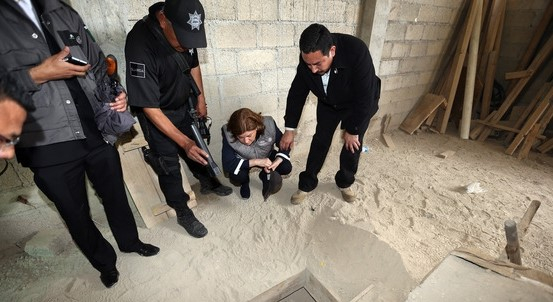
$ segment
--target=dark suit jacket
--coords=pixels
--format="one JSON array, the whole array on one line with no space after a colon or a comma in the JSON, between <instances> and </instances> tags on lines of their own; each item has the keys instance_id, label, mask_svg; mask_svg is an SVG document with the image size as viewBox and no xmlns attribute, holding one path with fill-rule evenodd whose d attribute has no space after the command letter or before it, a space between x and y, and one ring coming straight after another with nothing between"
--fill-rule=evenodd
<instances>
[{"instance_id":1,"label":"dark suit jacket","mask_svg":"<svg viewBox=\"0 0 553 302\"><path fill-rule=\"evenodd\" d=\"M322 103L332 107L343 116L342 127L349 133L354 135L359 134L358 126L365 120L372 117L378 111L378 101L380 97L380 79L376 76L373 63L367 46L362 40L350 35L333 33L334 43L336 51L330 71L330 77L327 89L327 94L325 94L320 75L312 73L301 57L297 68L297 72L288 94L285 118L285 127L297 128L306 99L310 91L318 97L319 107Z\"/></svg>"}]
</instances>

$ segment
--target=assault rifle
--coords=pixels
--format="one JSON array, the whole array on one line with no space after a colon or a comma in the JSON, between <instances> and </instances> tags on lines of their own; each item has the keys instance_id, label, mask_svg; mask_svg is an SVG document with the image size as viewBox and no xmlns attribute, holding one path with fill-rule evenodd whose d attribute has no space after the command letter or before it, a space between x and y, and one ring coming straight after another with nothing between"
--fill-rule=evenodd
<instances>
[{"instance_id":1,"label":"assault rifle","mask_svg":"<svg viewBox=\"0 0 553 302\"><path fill-rule=\"evenodd\" d=\"M210 139L210 134L208 125L206 123L208 118L201 118L198 114L196 107L198 97L201 93L196 83L190 73L185 76L188 76L190 81L191 87L191 91L189 95L189 113L192 119L191 127L193 132L195 141L200 148L207 153L209 157L207 158L208 164L208 171L211 176L214 177L218 176L221 172L220 168L218 166L213 159L211 154L204 139L206 139L209 145Z\"/></svg>"}]
</instances>

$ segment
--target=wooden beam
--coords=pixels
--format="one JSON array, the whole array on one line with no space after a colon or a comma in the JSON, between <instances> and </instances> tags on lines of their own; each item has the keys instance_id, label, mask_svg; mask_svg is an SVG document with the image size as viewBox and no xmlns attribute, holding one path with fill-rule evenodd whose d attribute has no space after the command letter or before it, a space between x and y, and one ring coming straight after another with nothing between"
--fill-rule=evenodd
<instances>
[{"instance_id":1,"label":"wooden beam","mask_svg":"<svg viewBox=\"0 0 553 302\"><path fill-rule=\"evenodd\" d=\"M515 101L523 89L531 78L532 77L527 77L519 80L510 93L509 93L497 112L490 121L496 123L501 119ZM546 60L553 51L553 35L551 35L548 40L543 46L530 65L528 70L537 70L542 63ZM484 129L477 140L484 140L488 137L491 132L491 129ZM532 76L535 74L533 72Z\"/></svg>"},{"instance_id":2,"label":"wooden beam","mask_svg":"<svg viewBox=\"0 0 553 302\"><path fill-rule=\"evenodd\" d=\"M545 111L549 105L549 102L544 101L539 104L536 109L531 115L521 130L517 135L513 141L506 150L505 153L509 155L512 155L516 149L535 124Z\"/></svg>"},{"instance_id":3,"label":"wooden beam","mask_svg":"<svg viewBox=\"0 0 553 302\"><path fill-rule=\"evenodd\" d=\"M536 138L540 128L540 124L536 122L528 134L524 139L523 145L521 147L517 157L519 159L526 159L528 156L529 152L536 140Z\"/></svg>"},{"instance_id":4,"label":"wooden beam","mask_svg":"<svg viewBox=\"0 0 553 302\"><path fill-rule=\"evenodd\" d=\"M427 93L423 98L410 112L407 116L402 123L399 128L409 134L411 134L420 127L425 120L430 116L432 112L436 110L445 100L443 96Z\"/></svg>"},{"instance_id":5,"label":"wooden beam","mask_svg":"<svg viewBox=\"0 0 553 302\"><path fill-rule=\"evenodd\" d=\"M553 97L553 82L548 82L542 86L534 98L530 102L528 105L517 118L512 126L515 128L520 129L527 118L535 108L536 104L541 101L545 99ZM506 136L505 143L507 144L511 142L514 137L514 134L509 134Z\"/></svg>"},{"instance_id":6,"label":"wooden beam","mask_svg":"<svg viewBox=\"0 0 553 302\"><path fill-rule=\"evenodd\" d=\"M537 149L540 153L544 153L548 152L548 151L553 149L553 138L550 138L545 142L541 144L541 145L537 147Z\"/></svg>"},{"instance_id":7,"label":"wooden beam","mask_svg":"<svg viewBox=\"0 0 553 302\"><path fill-rule=\"evenodd\" d=\"M522 78L530 77L534 72L533 70L521 70L523 71L518 71L505 73L505 80L519 79Z\"/></svg>"},{"instance_id":8,"label":"wooden beam","mask_svg":"<svg viewBox=\"0 0 553 302\"><path fill-rule=\"evenodd\" d=\"M446 97L447 106L441 121L438 126L439 133L445 133L451 112L460 76L465 59L468 45L478 10L478 5L476 1L472 1L468 16L464 25L464 29L461 33L460 41L452 64L451 85L448 89Z\"/></svg>"},{"instance_id":9,"label":"wooden beam","mask_svg":"<svg viewBox=\"0 0 553 302\"><path fill-rule=\"evenodd\" d=\"M501 40L505 21L506 1L504 0L501 4L499 11L499 22L497 25L497 32L495 36L494 46L491 52L489 52L488 65L487 63L485 76L484 89L482 94L481 111L481 118L486 118L489 112L490 107L494 84L495 77L501 46Z\"/></svg>"},{"instance_id":10,"label":"wooden beam","mask_svg":"<svg viewBox=\"0 0 553 302\"><path fill-rule=\"evenodd\" d=\"M516 128L510 127L506 125L498 124L493 124L488 121L479 120L475 120L474 122L497 129L506 131L517 134L518 133L520 133L520 130ZM548 139L543 135L537 135L536 139L543 140ZM550 106L550 109L552 109L553 107Z\"/></svg>"}]
</instances>

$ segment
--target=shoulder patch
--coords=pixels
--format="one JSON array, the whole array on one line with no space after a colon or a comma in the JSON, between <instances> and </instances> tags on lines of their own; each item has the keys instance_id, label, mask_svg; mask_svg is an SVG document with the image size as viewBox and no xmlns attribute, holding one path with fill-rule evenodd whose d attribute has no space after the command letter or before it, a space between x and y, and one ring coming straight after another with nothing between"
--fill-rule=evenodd
<instances>
[{"instance_id":1,"label":"shoulder patch","mask_svg":"<svg viewBox=\"0 0 553 302\"><path fill-rule=\"evenodd\" d=\"M129 65L130 71L130 75L133 77L141 78L145 78L145 64L133 62L130 62Z\"/></svg>"}]
</instances>

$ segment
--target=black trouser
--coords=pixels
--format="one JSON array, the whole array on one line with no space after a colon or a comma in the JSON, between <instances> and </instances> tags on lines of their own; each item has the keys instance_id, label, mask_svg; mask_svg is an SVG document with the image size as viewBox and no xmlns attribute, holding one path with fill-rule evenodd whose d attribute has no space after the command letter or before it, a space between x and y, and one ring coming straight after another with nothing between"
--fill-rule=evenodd
<instances>
[{"instance_id":1,"label":"black trouser","mask_svg":"<svg viewBox=\"0 0 553 302\"><path fill-rule=\"evenodd\" d=\"M85 175L87 176L101 200L106 214L109 225L120 250L131 251L138 247L139 239L136 224L128 202L124 184L119 154L113 146L106 144L91 150L85 157L75 161L48 167L32 168L36 185L55 205L66 225L73 239L85 256L95 268L101 272L105 272L114 269L117 257L113 247L102 235L91 218L86 186Z\"/></svg>"},{"instance_id":2,"label":"black trouser","mask_svg":"<svg viewBox=\"0 0 553 302\"><path fill-rule=\"evenodd\" d=\"M343 119L347 117L347 111L343 110L337 110L331 106L319 102L317 106L317 123L316 130L311 143L306 165L306 170L300 173L298 188L305 192L309 192L315 189L318 184L318 180L317 176L323 165L331 145L334 133L338 125ZM353 153L347 150L343 145L340 155L340 168L335 177L335 181L338 187L342 188L346 188L350 186L354 183L362 147ZM369 125L371 117L369 115L359 127L359 141L362 145L364 135Z\"/></svg>"},{"instance_id":3,"label":"black trouser","mask_svg":"<svg viewBox=\"0 0 553 302\"><path fill-rule=\"evenodd\" d=\"M240 169L238 173L239 174L229 173L229 180L232 184L236 186L241 186L242 184L246 184L250 183L249 170L254 167L251 167L247 169ZM282 175L287 175L291 172L292 168L291 162L287 160L283 160L276 169L275 171ZM277 152L272 150L268 157L271 161L275 160ZM262 168L259 174L260 179L266 179L267 173Z\"/></svg>"},{"instance_id":4,"label":"black trouser","mask_svg":"<svg viewBox=\"0 0 553 302\"><path fill-rule=\"evenodd\" d=\"M138 115L140 124L150 148L153 153L162 157L169 171L168 175L158 175L159 184L168 205L175 209L187 209L187 202L190 198L182 186L182 176L180 170L179 155L184 160L194 177L198 178L201 183L212 182L217 181L211 178L206 167L188 158L185 151L172 140L163 133L141 113ZM184 109L169 111L163 111L170 121L183 133L194 141L194 136L191 128L192 120L188 112ZM214 186L219 184L212 183Z\"/></svg>"}]
</instances>

